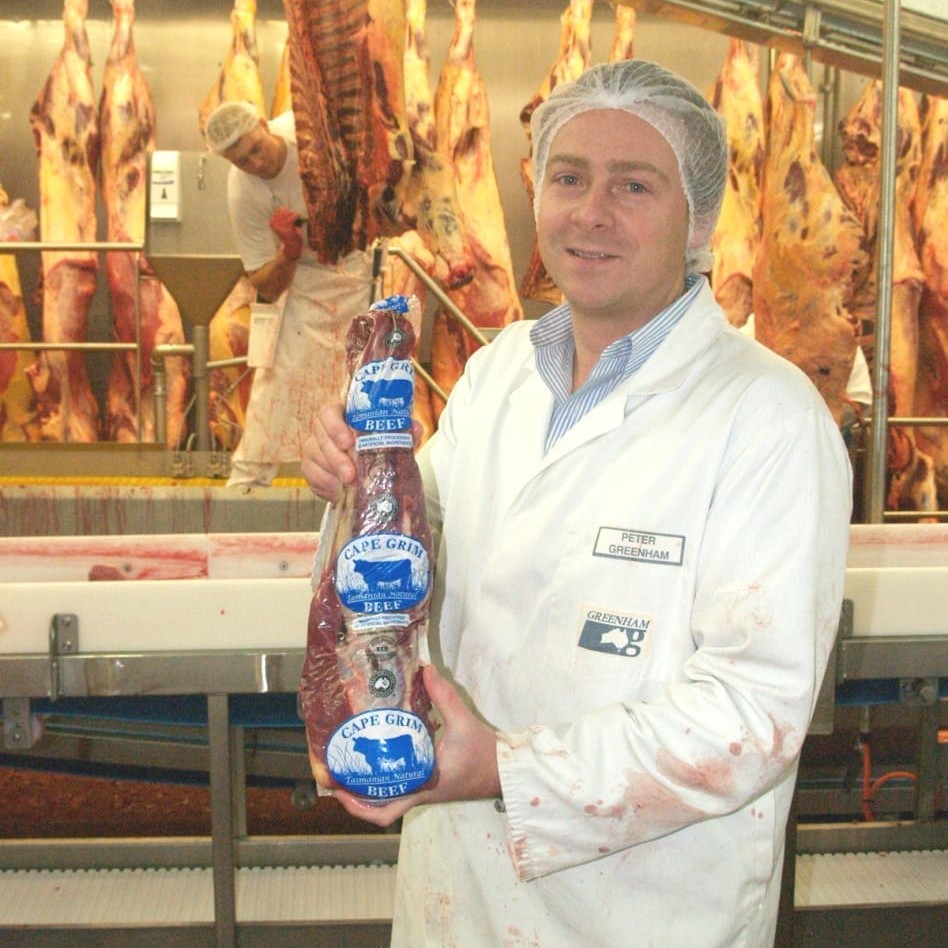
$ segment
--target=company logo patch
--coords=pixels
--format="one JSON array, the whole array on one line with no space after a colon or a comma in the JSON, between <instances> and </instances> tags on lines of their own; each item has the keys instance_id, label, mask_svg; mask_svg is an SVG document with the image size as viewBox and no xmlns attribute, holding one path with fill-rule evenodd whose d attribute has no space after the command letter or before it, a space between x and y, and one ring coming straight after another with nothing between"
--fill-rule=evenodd
<instances>
[{"instance_id":1,"label":"company logo patch","mask_svg":"<svg viewBox=\"0 0 948 948\"><path fill-rule=\"evenodd\" d=\"M639 562L678 566L682 566L685 541L685 536L648 532L634 529L618 528L601 526L597 534L593 555Z\"/></svg>"},{"instance_id":2,"label":"company logo patch","mask_svg":"<svg viewBox=\"0 0 948 948\"><path fill-rule=\"evenodd\" d=\"M652 616L635 613L623 613L587 606L584 611L582 628L578 644L582 648L603 653L634 658L640 656L646 646L651 627Z\"/></svg>"}]
</instances>

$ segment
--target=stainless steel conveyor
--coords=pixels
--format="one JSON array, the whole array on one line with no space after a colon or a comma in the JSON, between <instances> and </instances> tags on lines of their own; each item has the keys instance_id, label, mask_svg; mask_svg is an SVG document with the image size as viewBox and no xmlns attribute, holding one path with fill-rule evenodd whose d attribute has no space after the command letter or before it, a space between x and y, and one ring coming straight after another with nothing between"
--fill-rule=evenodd
<instances>
[{"instance_id":1,"label":"stainless steel conveyor","mask_svg":"<svg viewBox=\"0 0 948 948\"><path fill-rule=\"evenodd\" d=\"M316 534L254 534L76 538L0 539L0 694L3 698L5 744L16 747L31 741L31 698L204 695L207 705L208 764L212 813L211 838L0 842L0 869L5 870L0 899L0 931L4 945L31 944L40 930L47 945L153 944L158 934L183 947L281 944L376 946L386 941L391 912L392 869L397 857L397 834L262 838L246 836L241 734L230 722L232 696L296 692L301 667L310 592L308 576ZM163 577L132 582L88 582L89 577L144 575ZM315 885L310 900L291 897L294 888ZM100 912L87 896L90 885L98 894Z\"/></svg>"}]
</instances>

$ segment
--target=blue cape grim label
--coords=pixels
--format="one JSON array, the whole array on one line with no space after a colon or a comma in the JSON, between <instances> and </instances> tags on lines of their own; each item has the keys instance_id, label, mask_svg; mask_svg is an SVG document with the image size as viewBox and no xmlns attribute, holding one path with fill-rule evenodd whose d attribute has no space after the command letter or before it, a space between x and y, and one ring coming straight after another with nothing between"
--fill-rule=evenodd
<instances>
[{"instance_id":1,"label":"blue cape grim label","mask_svg":"<svg viewBox=\"0 0 948 948\"><path fill-rule=\"evenodd\" d=\"M410 609L419 603L427 594L430 574L428 554L423 544L413 537L394 533L376 533L354 537L341 550L336 561L336 589L343 606L353 612L368 613L400 612Z\"/></svg>"},{"instance_id":2,"label":"blue cape grim label","mask_svg":"<svg viewBox=\"0 0 948 948\"><path fill-rule=\"evenodd\" d=\"M403 709L391 708L364 711L348 719L333 732L326 747L327 765L334 778L345 788L364 797L381 801L402 796L420 788L431 776L434 764L434 749L431 737L421 718Z\"/></svg>"},{"instance_id":3,"label":"blue cape grim label","mask_svg":"<svg viewBox=\"0 0 948 948\"><path fill-rule=\"evenodd\" d=\"M346 420L353 429L363 432L405 431L411 429L414 387L414 369L409 359L388 358L367 363L357 370L348 389L346 408Z\"/></svg>"}]
</instances>

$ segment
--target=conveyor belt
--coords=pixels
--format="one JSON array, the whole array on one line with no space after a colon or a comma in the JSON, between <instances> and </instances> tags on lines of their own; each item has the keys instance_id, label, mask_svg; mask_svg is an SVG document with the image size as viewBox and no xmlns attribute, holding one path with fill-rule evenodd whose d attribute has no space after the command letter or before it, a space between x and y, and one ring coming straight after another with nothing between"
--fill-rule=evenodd
<instances>
[{"instance_id":1,"label":"conveyor belt","mask_svg":"<svg viewBox=\"0 0 948 948\"><path fill-rule=\"evenodd\" d=\"M196 477L126 476L78 476L24 475L25 476L0 477L0 487L31 487L42 486L65 487L148 487L215 488L227 488L227 481L222 478ZM295 477L276 477L270 486L272 488L304 488L308 485L304 479Z\"/></svg>"},{"instance_id":2,"label":"conveyor belt","mask_svg":"<svg viewBox=\"0 0 948 948\"><path fill-rule=\"evenodd\" d=\"M913 852L845 853L798 855L796 862L795 903L797 908L812 908L830 906L874 906L948 902L948 849Z\"/></svg>"},{"instance_id":3,"label":"conveyor belt","mask_svg":"<svg viewBox=\"0 0 948 948\"><path fill-rule=\"evenodd\" d=\"M6 456L0 481L0 537L196 534L218 534L255 532L272 533L316 530L325 505L299 477L278 477L271 486L252 489L228 488L224 480L210 477L176 478L125 473L117 463L110 476L99 473L81 473L59 478L32 472L8 472ZM59 470L71 470L66 463Z\"/></svg>"},{"instance_id":4,"label":"conveyor belt","mask_svg":"<svg viewBox=\"0 0 948 948\"><path fill-rule=\"evenodd\" d=\"M137 925L154 926L211 923L214 918L213 876L211 868L162 869L8 871L0 873L0 929L18 926L99 927ZM237 923L270 922L322 922L389 921L392 915L395 869L391 866L362 865L283 868L240 868L236 874Z\"/></svg>"}]
</instances>

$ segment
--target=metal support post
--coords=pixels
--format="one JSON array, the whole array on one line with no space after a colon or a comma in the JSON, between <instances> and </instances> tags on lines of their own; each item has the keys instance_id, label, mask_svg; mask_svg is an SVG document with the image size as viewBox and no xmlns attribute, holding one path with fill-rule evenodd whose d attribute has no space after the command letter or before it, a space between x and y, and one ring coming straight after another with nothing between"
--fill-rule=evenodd
<instances>
[{"instance_id":1,"label":"metal support post","mask_svg":"<svg viewBox=\"0 0 948 948\"><path fill-rule=\"evenodd\" d=\"M211 799L211 822L216 948L236 948L236 902L235 863L231 785L231 745L228 694L208 694L207 699L208 704L209 768Z\"/></svg>"},{"instance_id":2,"label":"metal support post","mask_svg":"<svg viewBox=\"0 0 948 948\"><path fill-rule=\"evenodd\" d=\"M230 729L231 739L231 759L230 776L232 811L232 836L238 842L247 837L246 788L246 766L244 752L245 733L244 728L235 726Z\"/></svg>"},{"instance_id":3,"label":"metal support post","mask_svg":"<svg viewBox=\"0 0 948 948\"><path fill-rule=\"evenodd\" d=\"M873 396L870 433L871 443L866 474L867 489L865 519L869 523L884 522L886 466L886 447L888 428L889 400L888 394L890 358L892 281L894 248L895 182L899 72L899 26L900 0L884 0L882 79L883 103L881 146L877 296L877 309L872 380ZM899 411L905 412L905 406L897 406Z\"/></svg>"},{"instance_id":4,"label":"metal support post","mask_svg":"<svg viewBox=\"0 0 948 948\"><path fill-rule=\"evenodd\" d=\"M192 340L194 347L192 374L194 388L196 444L199 451L209 451L211 447L209 398L210 394L208 366L209 356L209 330L207 325L193 325L192 330Z\"/></svg>"},{"instance_id":5,"label":"metal support post","mask_svg":"<svg viewBox=\"0 0 948 948\"><path fill-rule=\"evenodd\" d=\"M915 806L915 817L918 821L931 823L935 818L939 783L938 765L939 761L939 745L938 738L940 723L940 704L938 698L938 678L923 680L934 700L921 706L918 733L917 776Z\"/></svg>"}]
</instances>

